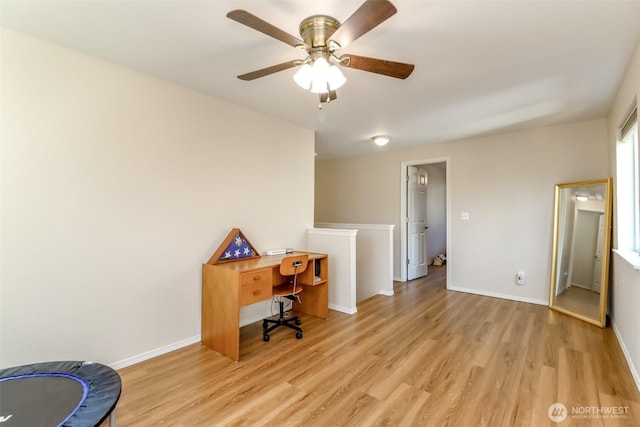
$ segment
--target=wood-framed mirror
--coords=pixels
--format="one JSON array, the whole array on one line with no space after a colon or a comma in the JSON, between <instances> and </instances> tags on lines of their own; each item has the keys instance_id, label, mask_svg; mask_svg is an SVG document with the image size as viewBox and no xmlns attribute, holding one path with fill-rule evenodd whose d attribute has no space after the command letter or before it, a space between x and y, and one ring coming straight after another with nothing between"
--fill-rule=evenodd
<instances>
[{"instance_id":1,"label":"wood-framed mirror","mask_svg":"<svg viewBox=\"0 0 640 427\"><path fill-rule=\"evenodd\" d=\"M612 204L612 178L560 184L555 185L555 207L553 237L552 266L549 308L575 317L601 327L606 327L606 318L611 238Z\"/></svg>"}]
</instances>

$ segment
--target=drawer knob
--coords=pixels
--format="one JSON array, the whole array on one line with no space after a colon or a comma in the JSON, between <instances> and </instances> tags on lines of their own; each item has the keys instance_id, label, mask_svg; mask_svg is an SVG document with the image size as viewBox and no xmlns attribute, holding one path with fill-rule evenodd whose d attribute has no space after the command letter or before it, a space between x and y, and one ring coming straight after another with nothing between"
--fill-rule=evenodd
<instances>
[{"instance_id":1,"label":"drawer knob","mask_svg":"<svg viewBox=\"0 0 640 427\"><path fill-rule=\"evenodd\" d=\"M260 294L261 293L260 290L254 290L253 293L254 296L256 296Z\"/></svg>"}]
</instances>

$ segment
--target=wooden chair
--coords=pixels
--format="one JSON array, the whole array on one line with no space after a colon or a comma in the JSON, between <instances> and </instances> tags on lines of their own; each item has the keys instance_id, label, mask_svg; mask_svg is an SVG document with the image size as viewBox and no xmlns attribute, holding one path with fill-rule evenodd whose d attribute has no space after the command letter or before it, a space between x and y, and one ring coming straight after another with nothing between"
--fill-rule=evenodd
<instances>
[{"instance_id":1,"label":"wooden chair","mask_svg":"<svg viewBox=\"0 0 640 427\"><path fill-rule=\"evenodd\" d=\"M308 254L299 255L285 256L282 260L280 266L280 273L286 281L284 283L273 288L273 297L279 304L279 316L277 319L263 318L263 341L268 342L270 338L269 333L281 326L285 326L296 331L296 339L302 339L302 330L299 326L301 322L298 316L285 317L284 306L285 301L287 300L300 302L299 294L302 292L302 286L297 283L298 275L306 270L308 263Z\"/></svg>"}]
</instances>

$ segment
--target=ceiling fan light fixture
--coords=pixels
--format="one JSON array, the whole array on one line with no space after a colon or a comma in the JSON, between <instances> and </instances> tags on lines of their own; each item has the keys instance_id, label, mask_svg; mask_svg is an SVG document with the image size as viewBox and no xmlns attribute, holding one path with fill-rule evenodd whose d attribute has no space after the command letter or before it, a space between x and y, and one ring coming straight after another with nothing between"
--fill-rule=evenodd
<instances>
[{"instance_id":1,"label":"ceiling fan light fixture","mask_svg":"<svg viewBox=\"0 0 640 427\"><path fill-rule=\"evenodd\" d=\"M376 145L380 146L384 146L385 145L389 142L391 138L389 136L383 135L378 135L373 137L372 138L372 139Z\"/></svg>"},{"instance_id":2,"label":"ceiling fan light fixture","mask_svg":"<svg viewBox=\"0 0 640 427\"><path fill-rule=\"evenodd\" d=\"M303 64L298 71L294 74L293 78L296 83L302 88L306 90L310 90L313 78L313 70L310 64Z\"/></svg>"},{"instance_id":3,"label":"ceiling fan light fixture","mask_svg":"<svg viewBox=\"0 0 640 427\"><path fill-rule=\"evenodd\" d=\"M330 90L336 90L342 86L346 82L346 78L341 71L339 67L335 65L330 65L328 72L328 81Z\"/></svg>"},{"instance_id":4,"label":"ceiling fan light fixture","mask_svg":"<svg viewBox=\"0 0 640 427\"><path fill-rule=\"evenodd\" d=\"M320 56L314 60L311 65L307 63L302 65L298 71L293 76L294 80L300 87L313 93L322 94L338 89L346 82L346 78L337 65L331 64L324 57Z\"/></svg>"},{"instance_id":5,"label":"ceiling fan light fixture","mask_svg":"<svg viewBox=\"0 0 640 427\"><path fill-rule=\"evenodd\" d=\"M310 91L313 93L318 94L323 94L329 92L328 85L326 79L316 78L314 78L313 82L312 82Z\"/></svg>"},{"instance_id":6,"label":"ceiling fan light fixture","mask_svg":"<svg viewBox=\"0 0 640 427\"><path fill-rule=\"evenodd\" d=\"M318 56L314 61L312 66L314 73L314 77L320 77L325 75L328 71L329 66L329 62L322 56Z\"/></svg>"},{"instance_id":7,"label":"ceiling fan light fixture","mask_svg":"<svg viewBox=\"0 0 640 427\"><path fill-rule=\"evenodd\" d=\"M325 93L329 91L328 84L328 78L329 64L327 60L323 57L319 57L314 60L312 67L313 71L313 77L311 85L311 92L319 94L321 93Z\"/></svg>"}]
</instances>

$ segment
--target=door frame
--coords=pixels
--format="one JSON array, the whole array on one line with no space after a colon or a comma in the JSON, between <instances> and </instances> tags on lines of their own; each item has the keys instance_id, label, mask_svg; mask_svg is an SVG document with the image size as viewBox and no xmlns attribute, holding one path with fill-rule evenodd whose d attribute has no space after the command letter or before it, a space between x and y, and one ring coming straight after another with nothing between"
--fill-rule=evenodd
<instances>
[{"instance_id":1,"label":"door frame","mask_svg":"<svg viewBox=\"0 0 640 427\"><path fill-rule=\"evenodd\" d=\"M450 290L451 284L451 271L450 266L452 261L451 232L451 216L450 175L451 163L449 157L440 157L418 160L414 160L401 162L400 185L401 186L400 195L400 282L407 282L407 245L408 241L407 236L407 186L408 166L416 166L433 164L438 163L445 163L446 171L445 177L446 205L446 242L447 260L445 264L446 270L446 288Z\"/></svg>"}]
</instances>

